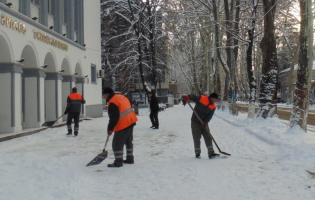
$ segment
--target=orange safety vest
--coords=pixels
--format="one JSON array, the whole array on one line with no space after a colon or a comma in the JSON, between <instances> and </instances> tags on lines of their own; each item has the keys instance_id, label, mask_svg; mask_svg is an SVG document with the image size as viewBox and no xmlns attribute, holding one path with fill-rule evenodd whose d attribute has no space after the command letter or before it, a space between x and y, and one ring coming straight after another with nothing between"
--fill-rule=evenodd
<instances>
[{"instance_id":1,"label":"orange safety vest","mask_svg":"<svg viewBox=\"0 0 315 200\"><path fill-rule=\"evenodd\" d=\"M209 96L201 95L201 97L199 101L201 103L205 105L206 106L207 106L212 110L214 110L216 107L215 103L211 104L210 105L210 101L208 97Z\"/></svg>"},{"instance_id":2,"label":"orange safety vest","mask_svg":"<svg viewBox=\"0 0 315 200\"><path fill-rule=\"evenodd\" d=\"M71 93L69 96L70 100L82 100L83 98L81 94L75 93Z\"/></svg>"},{"instance_id":3,"label":"orange safety vest","mask_svg":"<svg viewBox=\"0 0 315 200\"><path fill-rule=\"evenodd\" d=\"M110 99L110 100L108 103L107 110L108 110L110 103L114 103L119 109L120 117L113 131L116 132L124 129L135 123L138 120L135 113L132 108L128 99L122 95L116 94Z\"/></svg>"},{"instance_id":4,"label":"orange safety vest","mask_svg":"<svg viewBox=\"0 0 315 200\"><path fill-rule=\"evenodd\" d=\"M81 94L75 93L71 93L68 97L67 102L67 106L66 110L71 113L80 112L81 112L81 108L82 104L84 104L82 100L83 100L83 98Z\"/></svg>"}]
</instances>

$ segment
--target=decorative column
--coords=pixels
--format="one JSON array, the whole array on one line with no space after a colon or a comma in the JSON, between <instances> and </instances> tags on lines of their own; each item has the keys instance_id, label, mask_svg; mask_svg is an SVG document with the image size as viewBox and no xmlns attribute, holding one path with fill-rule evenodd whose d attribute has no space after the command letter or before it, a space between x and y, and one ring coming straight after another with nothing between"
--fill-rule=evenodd
<instances>
[{"instance_id":1,"label":"decorative column","mask_svg":"<svg viewBox=\"0 0 315 200\"><path fill-rule=\"evenodd\" d=\"M41 127L41 124L45 121L44 114L44 102L45 97L44 93L45 83L45 77L46 77L44 69L24 69L22 76L22 119L23 129L28 128L36 128Z\"/></svg>"},{"instance_id":2,"label":"decorative column","mask_svg":"<svg viewBox=\"0 0 315 200\"><path fill-rule=\"evenodd\" d=\"M64 112L66 108L67 104L67 99L68 95L72 92L72 88L76 85L74 84L76 80L76 78L74 76L70 75L65 75L64 77L63 75L62 86L62 112ZM64 115L63 120L66 120L67 116L65 116Z\"/></svg>"},{"instance_id":3,"label":"decorative column","mask_svg":"<svg viewBox=\"0 0 315 200\"><path fill-rule=\"evenodd\" d=\"M80 93L83 97L84 99L84 88L85 78L76 78L75 87L76 85L78 93ZM81 112L80 118L81 117L85 117L85 105L82 105Z\"/></svg>"},{"instance_id":4,"label":"decorative column","mask_svg":"<svg viewBox=\"0 0 315 200\"><path fill-rule=\"evenodd\" d=\"M45 84L45 120L48 121L52 121L57 119L62 112L61 95L61 88L63 76L59 73L55 72L53 73L46 73ZM57 121L61 123L61 120Z\"/></svg>"},{"instance_id":5,"label":"decorative column","mask_svg":"<svg viewBox=\"0 0 315 200\"><path fill-rule=\"evenodd\" d=\"M21 74L23 73L22 66L24 65L13 63L0 63L0 103L1 101L0 108L0 133L16 133L22 131L22 126L21 115L22 111L21 106Z\"/></svg>"}]
</instances>

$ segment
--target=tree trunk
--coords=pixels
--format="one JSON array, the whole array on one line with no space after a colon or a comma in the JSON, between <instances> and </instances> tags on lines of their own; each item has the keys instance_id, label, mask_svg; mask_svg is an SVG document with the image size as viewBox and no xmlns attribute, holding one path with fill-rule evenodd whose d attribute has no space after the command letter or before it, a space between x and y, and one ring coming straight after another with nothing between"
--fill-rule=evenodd
<instances>
[{"instance_id":1,"label":"tree trunk","mask_svg":"<svg viewBox=\"0 0 315 200\"><path fill-rule=\"evenodd\" d=\"M147 16L149 20L149 33L150 43L149 41L150 47L149 57L151 68L151 80L152 84L154 87L154 89L156 89L157 83L157 66L156 57L155 38L155 30L154 17L156 17L152 15L152 7L150 4L149 0L146 1L147 12Z\"/></svg>"},{"instance_id":2,"label":"tree trunk","mask_svg":"<svg viewBox=\"0 0 315 200\"><path fill-rule=\"evenodd\" d=\"M276 45L275 32L274 19L274 15L276 4L275 0L263 0L264 10L264 36L261 42L261 47L263 54L263 61L261 82L260 97L259 99L260 101L258 116L265 118L270 117L277 115L277 92L278 70L277 56Z\"/></svg>"},{"instance_id":3,"label":"tree trunk","mask_svg":"<svg viewBox=\"0 0 315 200\"><path fill-rule=\"evenodd\" d=\"M301 25L300 30L300 44L299 61L299 65L297 75L296 87L295 92L293 108L290 121L290 126L292 127L298 124L306 133L307 129L307 120L308 112L310 97L310 93L311 77L313 62L313 21L312 4L311 0L300 0Z\"/></svg>"},{"instance_id":4,"label":"tree trunk","mask_svg":"<svg viewBox=\"0 0 315 200\"><path fill-rule=\"evenodd\" d=\"M191 49L191 58L192 70L193 82L194 92L195 94L199 94L200 93L200 89L199 89L200 87L198 83L198 76L197 78L198 74L197 69L195 61L196 60L195 55L195 35L193 34L196 34L192 31L189 35L190 35Z\"/></svg>"},{"instance_id":5,"label":"tree trunk","mask_svg":"<svg viewBox=\"0 0 315 200\"><path fill-rule=\"evenodd\" d=\"M223 95L221 96L223 101L227 101L228 99L228 95L227 91L229 87L230 79L230 70L228 65L221 54L219 46L220 43L221 45L222 38L223 36L219 34L218 20L217 15L218 17L216 2L216 0L212 0L213 5L213 9L214 21L216 22L215 27L215 36L216 34L215 40L217 57L221 64L226 75L228 81L225 80L224 91L223 90ZM221 37L221 41L220 39Z\"/></svg>"},{"instance_id":6,"label":"tree trunk","mask_svg":"<svg viewBox=\"0 0 315 200\"><path fill-rule=\"evenodd\" d=\"M292 57L294 58L291 58L290 63L289 80L288 85L289 85L288 89L287 98L287 104L292 104L293 102L293 90L294 84L293 86L294 76L294 66L297 60L297 55L299 54L297 54Z\"/></svg>"},{"instance_id":7,"label":"tree trunk","mask_svg":"<svg viewBox=\"0 0 315 200\"><path fill-rule=\"evenodd\" d=\"M255 110L256 90L256 80L255 80L252 68L253 68L252 63L253 59L252 58L254 41L254 37L256 20L256 16L257 4L253 6L251 27L248 31L249 42L247 51L246 55L247 55L246 59L247 63L247 68L248 82L250 89L250 94L248 112L248 117L250 118L254 118L255 114Z\"/></svg>"},{"instance_id":8,"label":"tree trunk","mask_svg":"<svg viewBox=\"0 0 315 200\"><path fill-rule=\"evenodd\" d=\"M211 54L210 75L210 83L209 88L210 86L209 93L211 94L213 92L219 93L220 90L217 90L215 87L215 78L216 74L218 74L217 60L216 56L215 45L215 37L216 37L215 33L212 33L212 49L213 49Z\"/></svg>"}]
</instances>

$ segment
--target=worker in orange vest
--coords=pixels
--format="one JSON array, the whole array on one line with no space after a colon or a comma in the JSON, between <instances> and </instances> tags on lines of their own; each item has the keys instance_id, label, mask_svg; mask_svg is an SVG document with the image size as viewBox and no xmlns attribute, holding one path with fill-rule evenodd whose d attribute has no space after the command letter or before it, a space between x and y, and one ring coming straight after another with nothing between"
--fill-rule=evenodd
<instances>
[{"instance_id":1,"label":"worker in orange vest","mask_svg":"<svg viewBox=\"0 0 315 200\"><path fill-rule=\"evenodd\" d=\"M134 164L133 147L133 129L136 124L137 118L132 108L129 100L124 96L120 94L115 94L111 87L104 87L103 90L103 97L107 102L107 109L109 117L109 121L107 129L108 136L115 132L114 137L112 143L112 147L114 154L115 158L114 163L108 165L108 167L122 167L123 163L128 164ZM126 160L123 160L123 153L124 145L126 145Z\"/></svg>"},{"instance_id":2,"label":"worker in orange vest","mask_svg":"<svg viewBox=\"0 0 315 200\"><path fill-rule=\"evenodd\" d=\"M77 88L75 87L72 88L72 93L68 96L67 101L67 106L65 111L64 114L68 114L67 119L67 127L68 131L67 136L73 135L72 134L72 128L71 124L72 122L72 118L74 121L74 136L76 136L78 135L79 125L79 120L81 109L81 105L84 104L85 104L85 100L84 100L82 95L77 93Z\"/></svg>"},{"instance_id":3,"label":"worker in orange vest","mask_svg":"<svg viewBox=\"0 0 315 200\"><path fill-rule=\"evenodd\" d=\"M209 160L220 155L214 152L211 136L206 132L205 126L208 126L209 121L211 120L215 111L216 107L215 101L216 103L219 95L215 93L213 93L208 96L204 95L199 96L191 94L192 95L184 96L184 101L186 102L190 100L196 103L194 109L202 120L203 124L200 123L200 122L194 113L192 114L191 123L192 134L194 142L195 152L195 154L196 158L200 158L201 149L200 146L200 140L202 135L203 137L208 150L208 154Z\"/></svg>"}]
</instances>

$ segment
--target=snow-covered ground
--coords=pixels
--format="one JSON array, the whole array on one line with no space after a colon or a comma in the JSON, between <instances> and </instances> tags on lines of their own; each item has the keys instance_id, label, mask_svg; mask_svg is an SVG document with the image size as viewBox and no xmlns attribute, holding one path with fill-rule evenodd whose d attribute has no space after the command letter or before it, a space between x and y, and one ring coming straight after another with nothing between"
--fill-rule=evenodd
<instances>
[{"instance_id":1,"label":"snow-covered ground","mask_svg":"<svg viewBox=\"0 0 315 200\"><path fill-rule=\"evenodd\" d=\"M218 158L209 160L203 138L201 159L195 159L193 143L190 126L190 119L192 112L189 106L177 105L159 113L160 125L160 130L150 130L151 124L147 112L143 112L134 130L134 147L135 165L125 165L121 168L107 168L107 164L112 163L114 159L111 145L108 145L109 156L99 165L87 167L84 166L102 150L106 137L106 129L108 121L108 114L104 111L104 117L80 122L79 137L66 137L66 127L48 129L37 134L22 137L0 143L0 200L96 200L100 199L113 200L119 199L148 200L191 200L195 199L244 200L315 200L315 176L306 171L315 172L315 132L310 132L306 134L298 130L291 130L277 119L247 119L247 115L241 113L236 117L231 116L227 110L217 110L209 125L212 133L222 151L232 154L230 157L222 155Z\"/></svg>"}]
</instances>

